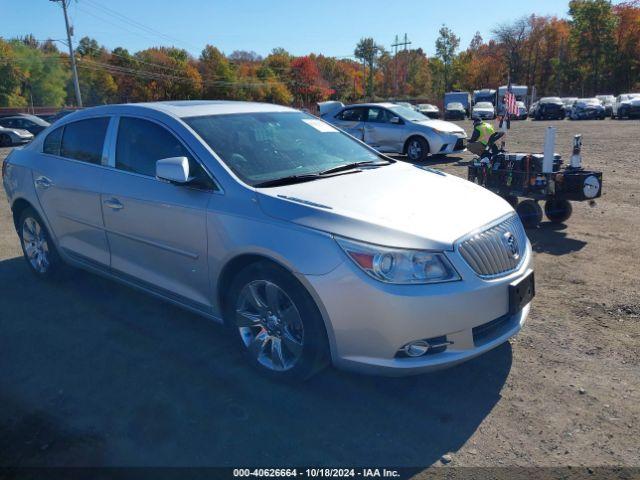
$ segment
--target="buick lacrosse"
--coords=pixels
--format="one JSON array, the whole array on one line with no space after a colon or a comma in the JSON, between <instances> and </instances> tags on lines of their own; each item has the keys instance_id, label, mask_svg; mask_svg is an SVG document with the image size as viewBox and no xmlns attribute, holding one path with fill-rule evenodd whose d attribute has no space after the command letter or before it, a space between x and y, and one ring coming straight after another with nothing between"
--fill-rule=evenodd
<instances>
[{"instance_id":1,"label":"buick lacrosse","mask_svg":"<svg viewBox=\"0 0 640 480\"><path fill-rule=\"evenodd\" d=\"M435 170L393 160L322 120L291 108L257 103L209 101L186 101L104 106L88 109L65 116L25 147L14 149L2 166L3 181L27 265L40 278L53 278L68 264L116 279L227 325L254 366L280 379L302 379L329 363L352 370L389 375L413 374L459 363L495 347L517 333L525 321L534 292L531 248L520 221L507 201L472 183Z\"/></svg>"}]
</instances>

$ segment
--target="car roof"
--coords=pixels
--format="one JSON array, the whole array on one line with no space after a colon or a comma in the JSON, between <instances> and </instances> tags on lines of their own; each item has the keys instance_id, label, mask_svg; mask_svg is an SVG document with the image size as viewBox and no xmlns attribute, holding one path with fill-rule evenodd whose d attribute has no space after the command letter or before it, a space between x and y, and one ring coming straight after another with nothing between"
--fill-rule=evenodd
<instances>
[{"instance_id":1,"label":"car roof","mask_svg":"<svg viewBox=\"0 0 640 480\"><path fill-rule=\"evenodd\" d=\"M381 102L379 103L371 103L353 104L345 106L345 108L362 107L368 108L369 107L381 107L388 108L400 106L398 104L389 102Z\"/></svg>"},{"instance_id":2,"label":"car roof","mask_svg":"<svg viewBox=\"0 0 640 480\"><path fill-rule=\"evenodd\" d=\"M106 105L84 109L65 116L64 119L77 119L98 114L134 113L149 110L160 112L178 118L184 118L188 117L242 113L279 112L296 112L293 108L273 104L253 102L210 100L189 100L185 101L173 101L151 102Z\"/></svg>"}]
</instances>

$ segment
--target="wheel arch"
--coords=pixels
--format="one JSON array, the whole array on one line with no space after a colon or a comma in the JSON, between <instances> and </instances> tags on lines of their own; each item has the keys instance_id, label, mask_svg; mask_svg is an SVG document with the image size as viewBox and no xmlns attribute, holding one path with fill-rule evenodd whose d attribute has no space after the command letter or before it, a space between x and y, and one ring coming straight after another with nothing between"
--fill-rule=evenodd
<instances>
[{"instance_id":1,"label":"wheel arch","mask_svg":"<svg viewBox=\"0 0 640 480\"><path fill-rule=\"evenodd\" d=\"M416 138L420 138L424 140L427 144L428 148L429 149L428 154L432 153L431 150L431 143L429 139L425 134L421 133L411 133L407 138L404 143L402 151L403 154L407 154L407 151L409 143L412 139Z\"/></svg>"},{"instance_id":2,"label":"wheel arch","mask_svg":"<svg viewBox=\"0 0 640 480\"><path fill-rule=\"evenodd\" d=\"M241 253L228 260L222 268L217 278L215 292L218 309L220 313L220 317L226 326L227 321L224 317L226 288L230 285L234 277L244 268L254 263L265 261L272 264L286 272L298 281L311 297L319 311L324 324L328 347L331 358L333 359L336 350L335 343L335 335L326 309L321 299L318 294L312 286L306 279L304 275L297 273L282 262L271 256L261 253Z\"/></svg>"},{"instance_id":3,"label":"wheel arch","mask_svg":"<svg viewBox=\"0 0 640 480\"><path fill-rule=\"evenodd\" d=\"M12 214L13 218L14 226L17 232L19 227L18 223L22 212L28 208L32 208L39 214L38 210L34 206L31 202L21 197L16 199L15 199L11 206Z\"/></svg>"}]
</instances>

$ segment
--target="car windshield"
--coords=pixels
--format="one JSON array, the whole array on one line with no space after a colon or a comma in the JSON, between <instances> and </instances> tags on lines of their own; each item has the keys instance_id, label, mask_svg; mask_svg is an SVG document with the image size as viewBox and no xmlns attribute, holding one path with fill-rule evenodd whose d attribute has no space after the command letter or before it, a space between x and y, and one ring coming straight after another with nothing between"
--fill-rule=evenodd
<instances>
[{"instance_id":1,"label":"car windshield","mask_svg":"<svg viewBox=\"0 0 640 480\"><path fill-rule=\"evenodd\" d=\"M212 148L225 164L245 182L252 185L294 175L303 175L314 174L347 163L380 161L380 156L347 135L321 120L301 112L259 112L261 113L215 115L184 118L185 122Z\"/></svg>"},{"instance_id":2,"label":"car windshield","mask_svg":"<svg viewBox=\"0 0 640 480\"><path fill-rule=\"evenodd\" d=\"M452 102L448 104L446 108L452 110L457 110L464 109L463 105L461 103L457 102Z\"/></svg>"},{"instance_id":3,"label":"car windshield","mask_svg":"<svg viewBox=\"0 0 640 480\"><path fill-rule=\"evenodd\" d=\"M409 108L399 105L394 105L387 108L392 111L392 112L406 120L413 121L420 121L425 120L425 116L419 112L411 108Z\"/></svg>"},{"instance_id":4,"label":"car windshield","mask_svg":"<svg viewBox=\"0 0 640 480\"><path fill-rule=\"evenodd\" d=\"M491 108L494 106L489 102L478 102L477 104L476 102L476 107L481 108Z\"/></svg>"},{"instance_id":5,"label":"car windshield","mask_svg":"<svg viewBox=\"0 0 640 480\"><path fill-rule=\"evenodd\" d=\"M601 105L601 101L596 98L585 98L577 100L577 103L586 104Z\"/></svg>"},{"instance_id":6,"label":"car windshield","mask_svg":"<svg viewBox=\"0 0 640 480\"><path fill-rule=\"evenodd\" d=\"M437 108L434 105L430 104L419 104L418 107L422 109L429 110L433 110Z\"/></svg>"},{"instance_id":7,"label":"car windshield","mask_svg":"<svg viewBox=\"0 0 640 480\"><path fill-rule=\"evenodd\" d=\"M50 125L49 123L38 117L33 115L25 115L21 117L23 118L24 118L31 121L36 124L40 126L44 126L45 127ZM16 117L16 118L20 118L20 117Z\"/></svg>"}]
</instances>

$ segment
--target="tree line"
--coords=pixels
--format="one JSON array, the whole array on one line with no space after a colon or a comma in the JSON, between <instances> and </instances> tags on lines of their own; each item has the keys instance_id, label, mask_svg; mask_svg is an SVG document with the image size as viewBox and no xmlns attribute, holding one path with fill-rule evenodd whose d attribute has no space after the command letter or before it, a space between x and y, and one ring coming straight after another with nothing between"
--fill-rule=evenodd
<instances>
[{"instance_id":1,"label":"tree line","mask_svg":"<svg viewBox=\"0 0 640 480\"><path fill-rule=\"evenodd\" d=\"M317 54L294 56L282 48L275 48L264 58L254 52L238 51L226 55L213 45L206 45L197 59L181 48L160 46L133 53L122 47L109 50L88 36L79 40L76 50L80 86L84 105L182 99L230 99L260 101L299 106L307 106L328 99L350 102L366 99L422 99L437 102L446 91L492 88L505 84L509 77L513 83L535 87L539 95L564 95L587 96L603 93L617 94L640 89L640 0L628 1L614 5L609 0L571 0L568 6L568 19L531 15L495 27L487 41L477 32L466 49L460 49L460 38L444 24L435 43L435 55L429 58L421 48L390 52L373 38L364 38L355 46L353 57L339 58ZM74 105L74 95L68 56L51 40L40 41L28 35L17 39L0 39L0 107L53 106Z\"/></svg>"}]
</instances>

